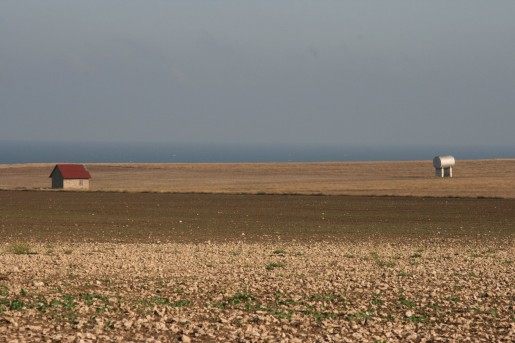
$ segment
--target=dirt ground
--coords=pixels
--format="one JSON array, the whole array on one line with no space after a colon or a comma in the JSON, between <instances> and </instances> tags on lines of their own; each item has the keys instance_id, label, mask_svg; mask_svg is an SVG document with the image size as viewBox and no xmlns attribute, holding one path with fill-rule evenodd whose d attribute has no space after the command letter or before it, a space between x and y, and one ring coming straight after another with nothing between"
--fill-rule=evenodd
<instances>
[{"instance_id":1,"label":"dirt ground","mask_svg":"<svg viewBox=\"0 0 515 343\"><path fill-rule=\"evenodd\" d=\"M420 342L455 341L512 342L515 338L514 278L515 199L268 195L82 192L0 191L0 342L228 342Z\"/></svg>"},{"instance_id":2,"label":"dirt ground","mask_svg":"<svg viewBox=\"0 0 515 343\"><path fill-rule=\"evenodd\" d=\"M32 241L39 242L120 242L139 243L176 242L190 243L239 241L256 242L285 240L316 241L353 240L372 239L403 240L438 237L472 240L488 237L512 236L515 231L515 199L430 198L410 197L301 196L275 195L197 194L81 192L0 191L0 242Z\"/></svg>"},{"instance_id":3,"label":"dirt ground","mask_svg":"<svg viewBox=\"0 0 515 343\"><path fill-rule=\"evenodd\" d=\"M380 241L341 242L207 243L126 244L122 243L30 244L27 253L20 253L20 245L3 245L0 255L0 337L11 342L252 342L460 342L510 342L514 341L513 257L515 252L513 241L488 241L463 243L459 240L422 239L415 242L384 243Z\"/></svg>"}]
</instances>

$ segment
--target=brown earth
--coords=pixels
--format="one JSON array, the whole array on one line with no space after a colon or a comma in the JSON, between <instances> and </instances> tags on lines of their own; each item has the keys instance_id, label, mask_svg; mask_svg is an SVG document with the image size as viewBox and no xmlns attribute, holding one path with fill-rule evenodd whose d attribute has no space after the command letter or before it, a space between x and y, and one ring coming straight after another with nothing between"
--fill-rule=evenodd
<instances>
[{"instance_id":1,"label":"brown earth","mask_svg":"<svg viewBox=\"0 0 515 343\"><path fill-rule=\"evenodd\" d=\"M443 179L434 177L432 161L375 162L294 163L184 164L87 164L88 169L92 172L91 190L109 191L205 193L268 193L352 195L371 195L487 197L515 198L515 158L502 160L458 160L454 170L454 179ZM49 176L54 164L23 164L21 165L0 165L0 189L47 189L51 186Z\"/></svg>"},{"instance_id":2,"label":"brown earth","mask_svg":"<svg viewBox=\"0 0 515 343\"><path fill-rule=\"evenodd\" d=\"M437 239L421 239L416 242L385 243L380 241L299 243L291 242L262 243L166 244L85 243L71 244L31 244L28 253L20 253L21 245L5 245L0 253L0 341L13 342L321 342L513 342L515 328L513 282L513 257L515 252L513 241L481 241L476 243Z\"/></svg>"},{"instance_id":3,"label":"brown earth","mask_svg":"<svg viewBox=\"0 0 515 343\"><path fill-rule=\"evenodd\" d=\"M437 237L467 240L512 236L515 231L515 199L432 198L412 197L303 196L299 195L185 194L159 193L0 191L0 242L32 241L39 242L140 242L144 243L167 242L198 243L208 241L224 242L229 241L261 242L265 241L296 240L304 242L315 241L356 240L370 239L403 240Z\"/></svg>"},{"instance_id":4,"label":"brown earth","mask_svg":"<svg viewBox=\"0 0 515 343\"><path fill-rule=\"evenodd\" d=\"M431 165L425 162L334 164L296 164L225 165L91 165L95 192L12 190L48 187L50 165L0 166L0 182L5 191L0 191L0 342L171 342L175 341L264 342L419 342L454 341L511 342L515 340L515 306L513 257L515 253L515 203L512 161L462 161L456 178L443 180L432 177ZM431 195L429 197L278 195L256 195L235 193L315 193ZM468 166L491 168L488 175L467 174ZM103 192L98 190L123 190L131 192ZM193 194L218 192L234 194Z\"/></svg>"},{"instance_id":5,"label":"brown earth","mask_svg":"<svg viewBox=\"0 0 515 343\"><path fill-rule=\"evenodd\" d=\"M322 342L388 341L397 342L464 341L511 342L515 339L513 268L515 221L515 199L318 196L138 193L0 191L0 341L39 342L168 342L179 341Z\"/></svg>"}]
</instances>

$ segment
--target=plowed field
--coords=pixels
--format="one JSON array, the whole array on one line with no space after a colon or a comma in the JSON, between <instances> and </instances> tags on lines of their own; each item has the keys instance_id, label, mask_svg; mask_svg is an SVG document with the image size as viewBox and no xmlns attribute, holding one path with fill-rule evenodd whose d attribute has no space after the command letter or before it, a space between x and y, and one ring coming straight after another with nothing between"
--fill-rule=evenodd
<instances>
[{"instance_id":1,"label":"plowed field","mask_svg":"<svg viewBox=\"0 0 515 343\"><path fill-rule=\"evenodd\" d=\"M182 194L137 193L68 192L0 191L0 241L75 242L128 242L135 243L176 242L199 243L209 241L238 241L253 242L285 240L314 241L355 240L378 238L390 240L401 240L439 237L469 240L513 235L515 231L515 199L428 198L410 197L295 196L279 195Z\"/></svg>"},{"instance_id":2,"label":"plowed field","mask_svg":"<svg viewBox=\"0 0 515 343\"><path fill-rule=\"evenodd\" d=\"M256 195L12 191L0 191L0 342L151 342L196 341L313 342L317 341L354 342L494 341L509 342L514 340L514 271L515 199Z\"/></svg>"}]
</instances>

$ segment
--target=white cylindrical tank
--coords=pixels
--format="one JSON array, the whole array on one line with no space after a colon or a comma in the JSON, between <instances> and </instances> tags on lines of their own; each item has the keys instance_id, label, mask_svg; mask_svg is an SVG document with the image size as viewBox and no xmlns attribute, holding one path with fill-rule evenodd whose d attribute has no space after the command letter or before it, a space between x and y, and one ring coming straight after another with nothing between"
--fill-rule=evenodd
<instances>
[{"instance_id":1,"label":"white cylindrical tank","mask_svg":"<svg viewBox=\"0 0 515 343\"><path fill-rule=\"evenodd\" d=\"M455 165L455 158L452 156L449 155L445 156L438 156L434 157L433 162L434 167L438 169L441 168L447 168L451 167Z\"/></svg>"}]
</instances>

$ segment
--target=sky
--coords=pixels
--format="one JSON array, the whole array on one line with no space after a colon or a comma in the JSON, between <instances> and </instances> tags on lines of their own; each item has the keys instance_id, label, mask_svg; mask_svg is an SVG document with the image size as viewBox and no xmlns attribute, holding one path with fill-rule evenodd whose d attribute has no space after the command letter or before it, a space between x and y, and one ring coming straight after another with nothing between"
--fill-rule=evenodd
<instances>
[{"instance_id":1,"label":"sky","mask_svg":"<svg viewBox=\"0 0 515 343\"><path fill-rule=\"evenodd\" d=\"M387 1L225 0L101 0L50 0L40 1L0 0L0 141L47 142L165 142L170 143L365 146L515 146L515 1L439 1L391 0Z\"/></svg>"}]
</instances>

